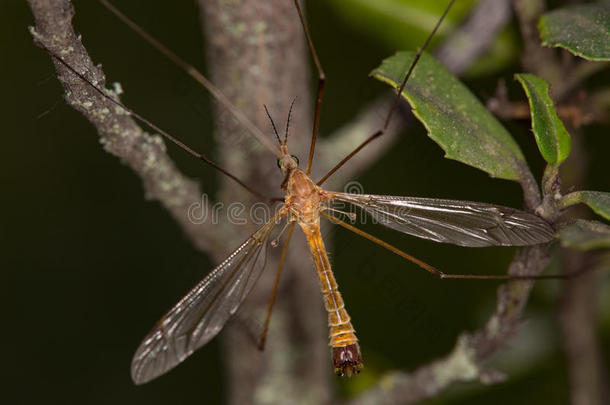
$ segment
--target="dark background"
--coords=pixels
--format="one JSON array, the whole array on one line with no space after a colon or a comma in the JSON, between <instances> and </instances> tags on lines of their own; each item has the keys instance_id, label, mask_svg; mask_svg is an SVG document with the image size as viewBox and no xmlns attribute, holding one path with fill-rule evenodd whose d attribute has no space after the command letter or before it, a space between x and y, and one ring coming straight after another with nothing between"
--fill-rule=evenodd
<instances>
[{"instance_id":1,"label":"dark background","mask_svg":"<svg viewBox=\"0 0 610 405\"><path fill-rule=\"evenodd\" d=\"M220 403L225 390L216 339L171 373L143 387L134 387L129 376L130 359L144 334L169 307L214 266L206 256L196 252L160 205L144 199L141 184L131 171L101 149L95 130L65 103L48 56L32 44L27 28L33 22L25 1L7 0L0 2L0 27L3 143L0 152L0 176L2 187L0 226L2 304L2 402L9 403L200 403ZM440 281L369 242L339 229L328 229L332 261L347 304L358 331L367 367L360 377L335 382L342 395L350 396L373 384L382 374L394 368L410 370L450 351L459 332L480 327L494 309L497 283L480 281ZM129 31L95 2L79 1L74 22L95 62L102 62L109 81L121 81L125 103L198 150L214 156L210 102L206 93ZM508 382L488 388L473 384L456 387L430 403L446 404L475 403L567 403L567 371L556 314L561 282L538 283L526 313L527 320L519 334L492 364L508 374ZM366 74L398 47L371 26L361 27L328 3L318 0L307 6L312 29L328 78L321 133L330 134L386 88ZM441 157L443 153L417 126L358 180L369 193L470 199L520 207L521 189L511 182L491 179L484 173ZM205 66L196 7L191 1L175 2L170 7L134 0L120 7L178 54L197 66ZM426 242L374 227L374 234L450 273L502 273L514 253L512 248L467 249ZM607 128L597 125L584 130L591 172L586 183L576 187L609 191L607 152L610 145ZM491 96L500 75L510 83L512 74L518 70L517 57L520 44L513 26L503 36L516 51L501 70L467 77L467 83L479 97ZM599 274L599 338L603 344L606 368L610 363L610 277L605 273ZM526 121L508 124L539 179L543 166ZM170 153L185 172L213 189L218 174L171 147ZM592 83L609 83L604 72L593 79ZM421 44L421 35L414 35L411 49ZM240 241L227 241L227 252Z\"/></svg>"}]
</instances>

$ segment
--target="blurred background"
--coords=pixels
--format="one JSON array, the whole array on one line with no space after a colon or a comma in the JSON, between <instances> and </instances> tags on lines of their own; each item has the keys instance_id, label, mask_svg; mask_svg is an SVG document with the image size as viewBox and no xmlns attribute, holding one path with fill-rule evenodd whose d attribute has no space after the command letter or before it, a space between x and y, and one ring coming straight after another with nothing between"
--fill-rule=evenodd
<instances>
[{"instance_id":1,"label":"blurred background","mask_svg":"<svg viewBox=\"0 0 610 405\"><path fill-rule=\"evenodd\" d=\"M2 394L5 403L215 403L221 403L226 394L216 339L166 376L142 387L134 387L129 374L131 358L142 338L161 315L215 264L194 249L158 203L145 201L140 180L116 159L101 149L95 130L82 116L66 105L48 55L33 45L27 27L34 23L25 1L7 0L0 2L3 146L0 152L0 176L3 186L0 225L2 303L4 308ZM496 281L440 281L369 242L335 227L326 227L331 258L344 298L359 334L367 368L358 378L332 380L340 396L350 398L375 383L385 372L396 368L409 371L449 352L458 334L481 326L495 308ZM363 1L307 1L309 23L328 79L320 131L324 137L344 125L366 104L389 89L366 75L384 58L401 49L414 49L421 45L447 3L443 1L381 1L371 10ZM213 156L215 148L210 136L214 120L208 95L176 67L167 62L95 2L76 1L75 27L96 63L102 63L109 82L120 81L125 91L123 102L196 149ZM537 282L519 334L490 364L507 374L507 382L489 387L471 383L453 387L429 404L568 404L567 362L562 350L557 311L564 282ZM521 192L518 184L489 178L485 173L447 159L421 127L415 124L394 148L357 180L368 193L464 199L521 207ZM166 4L133 0L119 7L179 55L205 71L204 44L194 1ZM514 254L514 248L466 249L423 241L367 225L364 229L449 273L502 273ZM511 98L524 102L522 91L513 83L512 74L520 71L521 40L515 22L505 28L490 50L466 72L462 79L483 102L492 96L501 77L506 81ZM580 129L588 168L585 184L565 184L581 189L610 191L607 154L610 143L607 126L593 124ZM610 365L610 272L598 273L596 326L606 371ZM538 180L544 167L535 145L528 121L513 121L505 124L522 148ZM218 174L173 147L169 153L184 172L213 191ZM474 2L467 0L453 10L440 38L461 22ZM585 82L585 89L610 83L610 72L604 71ZM227 241L227 253L241 241Z\"/></svg>"}]
</instances>

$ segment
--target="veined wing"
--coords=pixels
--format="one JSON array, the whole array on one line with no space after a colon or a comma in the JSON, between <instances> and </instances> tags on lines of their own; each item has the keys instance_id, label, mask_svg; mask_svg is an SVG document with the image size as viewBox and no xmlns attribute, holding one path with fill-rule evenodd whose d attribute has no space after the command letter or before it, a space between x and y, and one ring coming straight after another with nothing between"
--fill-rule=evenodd
<instances>
[{"instance_id":1,"label":"veined wing","mask_svg":"<svg viewBox=\"0 0 610 405\"><path fill-rule=\"evenodd\" d=\"M467 247L532 245L547 242L554 238L554 230L547 222L534 214L508 207L485 203L454 200L339 193L332 193L332 199L349 203L359 207L372 216L374 220L395 230L425 239Z\"/></svg>"},{"instance_id":2,"label":"veined wing","mask_svg":"<svg viewBox=\"0 0 610 405\"><path fill-rule=\"evenodd\" d=\"M214 269L171 309L159 321L139 346L132 361L131 371L133 381L137 384L143 384L170 370L211 339L219 332L230 317L235 313L258 279L265 266L269 237L278 221L276 216L252 235L224 261Z\"/></svg>"}]
</instances>

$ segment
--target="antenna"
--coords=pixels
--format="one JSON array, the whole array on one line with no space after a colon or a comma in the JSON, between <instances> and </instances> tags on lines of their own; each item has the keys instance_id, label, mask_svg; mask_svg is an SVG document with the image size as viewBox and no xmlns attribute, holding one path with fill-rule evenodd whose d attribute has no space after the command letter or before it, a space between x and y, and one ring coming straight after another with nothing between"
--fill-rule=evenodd
<instances>
[{"instance_id":1,"label":"antenna","mask_svg":"<svg viewBox=\"0 0 610 405\"><path fill-rule=\"evenodd\" d=\"M264 104L263 104L266 114L268 117L270 121L275 135L280 146L281 148L283 145L278 132L274 121L270 114L266 105Z\"/></svg>"},{"instance_id":2,"label":"antenna","mask_svg":"<svg viewBox=\"0 0 610 405\"><path fill-rule=\"evenodd\" d=\"M284 146L286 146L287 142L288 135L289 133L289 129L293 107L297 98L298 97L295 97L292 102L290 106L290 107L287 119L285 134L284 141Z\"/></svg>"}]
</instances>

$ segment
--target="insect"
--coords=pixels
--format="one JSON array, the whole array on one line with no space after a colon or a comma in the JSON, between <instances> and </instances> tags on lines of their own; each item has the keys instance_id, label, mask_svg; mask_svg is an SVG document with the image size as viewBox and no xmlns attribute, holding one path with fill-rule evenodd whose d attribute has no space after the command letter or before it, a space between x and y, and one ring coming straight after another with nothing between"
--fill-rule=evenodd
<instances>
[{"instance_id":1,"label":"insect","mask_svg":"<svg viewBox=\"0 0 610 405\"><path fill-rule=\"evenodd\" d=\"M314 132L305 171L298 167L298 161L288 150L288 124L283 139L271 119L278 145L271 145L268 138L257 136L277 157L279 167L285 177L281 187L285 192L283 204L271 220L248 238L224 261L212 271L166 314L146 337L136 352L132 364L132 378L138 384L145 383L167 372L213 338L236 311L253 287L264 268L269 245L285 232L284 252L288 245L294 226L298 224L305 235L318 276L329 320L331 356L335 372L340 375L358 374L363 365L358 340L334 278L320 231L320 215L412 261L431 273L442 278L509 278L504 276L448 275L423 262L329 214L335 211L332 207L332 202L342 202L358 207L383 225L404 233L435 241L473 247L486 246L509 246L545 243L553 239L554 230L547 222L533 214L507 207L484 203L449 200L371 195L356 195L325 190L322 186L326 179L380 133L375 133L320 180L314 181L309 177L313 162L321 96L319 95L314 122ZM315 61L319 63L298 3L294 1ZM203 158L168 134L149 123L153 128L197 157ZM215 94L243 124L249 125L236 108ZM243 182L219 168L222 172L248 188ZM117 102L111 101L133 115L138 115ZM395 106L389 111L386 125L390 120ZM92 83L88 82L98 92L105 94ZM85 80L78 72L72 69L73 73ZM265 331L269 321L270 310L265 325ZM403 86L409 78L406 74Z\"/></svg>"}]
</instances>

